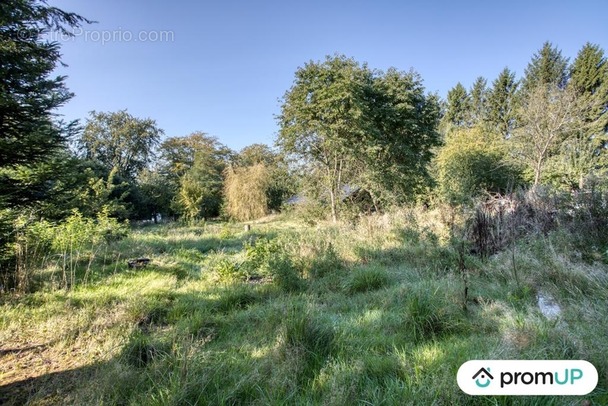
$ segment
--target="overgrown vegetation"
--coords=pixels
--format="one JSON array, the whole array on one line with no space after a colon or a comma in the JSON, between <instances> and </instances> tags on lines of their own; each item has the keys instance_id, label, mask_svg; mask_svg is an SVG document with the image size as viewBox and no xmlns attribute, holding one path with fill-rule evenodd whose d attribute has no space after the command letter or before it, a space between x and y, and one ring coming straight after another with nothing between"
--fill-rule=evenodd
<instances>
[{"instance_id":1,"label":"overgrown vegetation","mask_svg":"<svg viewBox=\"0 0 608 406\"><path fill-rule=\"evenodd\" d=\"M61 77L50 76L60 62L60 45L47 39L53 30L68 35L89 20L51 7L41 0L9 0L0 10L0 404L467 404L473 401L456 387L455 374L461 363L473 359L585 359L595 364L600 376L597 389L583 399L546 398L550 404L608 403L607 333L608 281L608 185L606 181L608 133L608 64L600 46L586 43L572 63L549 41L533 56L521 79L506 67L491 84L480 76L469 90L459 83L442 100L426 91L417 72L380 71L338 53L296 69L294 83L282 99L276 150L259 143L234 151L203 132L168 139L153 119L135 117L126 112L92 112L82 127L56 121L55 110L72 98ZM512 398L476 397L478 404L512 404ZM548 315L541 303L549 298L560 308ZM522 397L520 404L537 404L538 399Z\"/></svg>"},{"instance_id":2,"label":"overgrown vegetation","mask_svg":"<svg viewBox=\"0 0 608 406\"><path fill-rule=\"evenodd\" d=\"M587 359L600 371L599 388L586 398L598 403L606 402L608 366L605 361L605 343L597 338L608 329L602 314L608 302L608 260L595 235L587 234L587 254L578 255L580 227L589 227L589 213L599 209L577 202L572 216L555 219L560 226L536 228L545 214L538 207L533 215L523 202L514 199L522 210L506 211L505 216L526 216L526 229L483 259L465 250L463 263L460 259L461 243L448 239L450 225L441 221L440 209L412 208L369 217L357 225L324 225L311 229L293 217L270 217L244 232L241 224L206 223L202 226L155 225L136 229L123 239L107 241L109 256L80 262L88 267L89 277L61 290L50 284L41 284L34 294L3 297L0 328L2 342L21 353L4 352L2 366L5 379L1 399L5 402L118 403L199 404L214 403L303 403L342 404L346 401L395 404L442 401L459 404L470 400L455 385L454 374L461 363L474 358ZM545 317L537 305L537 294L550 295L563 308L556 321ZM151 265L128 271L125 259L137 254L149 256ZM67 378L72 382L67 391L57 396L56 389ZM45 359L53 359L53 375L46 376ZM554 398L554 404L569 404L573 399ZM34 376L31 387L21 379L26 374ZM494 404L499 398L484 398L480 404ZM501 225L489 222L490 235ZM516 250L516 264L512 263L511 249ZM85 384L93 375L97 385ZM463 266L467 274L466 284L461 275Z\"/></svg>"}]
</instances>

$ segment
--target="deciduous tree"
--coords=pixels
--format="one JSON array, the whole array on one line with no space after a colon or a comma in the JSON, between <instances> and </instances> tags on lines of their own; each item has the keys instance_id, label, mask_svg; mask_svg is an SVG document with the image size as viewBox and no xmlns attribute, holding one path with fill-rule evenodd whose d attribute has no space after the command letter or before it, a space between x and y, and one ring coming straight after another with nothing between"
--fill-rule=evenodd
<instances>
[{"instance_id":1,"label":"deciduous tree","mask_svg":"<svg viewBox=\"0 0 608 406\"><path fill-rule=\"evenodd\" d=\"M154 156L154 152L159 142L163 132L152 119L139 119L129 114L126 110L115 112L107 113L91 111L79 143L80 147L85 157L99 162L110 169L115 167L121 177L132 180L136 179L138 174L150 164Z\"/></svg>"}]
</instances>

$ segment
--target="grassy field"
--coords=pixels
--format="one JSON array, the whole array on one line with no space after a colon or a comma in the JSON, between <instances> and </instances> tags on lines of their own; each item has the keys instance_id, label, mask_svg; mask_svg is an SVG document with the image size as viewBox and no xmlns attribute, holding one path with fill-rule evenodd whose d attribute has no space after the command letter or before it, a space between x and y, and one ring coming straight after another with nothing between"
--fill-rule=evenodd
<instances>
[{"instance_id":1,"label":"grassy field","mask_svg":"<svg viewBox=\"0 0 608 406\"><path fill-rule=\"evenodd\" d=\"M209 223L193 226L170 224L134 228L128 237L113 243L89 262L83 262L70 289L55 289L43 283L36 293L4 296L0 306L0 404L51 404L160 405L221 404L417 405L608 404L608 267L601 251L597 260L582 259L564 230L522 238L516 245L485 260L459 253L447 242L447 232L436 219L440 213L411 209L387 215L364 218L356 225L307 225L286 217L271 217L252 223L249 232L240 223ZM595 365L600 375L597 390L585 397L471 397L458 390L455 377L460 364L470 359L586 359ZM538 307L538 296L552 298L562 309L557 318L543 316ZM126 258L149 257L152 262L144 268L128 269ZM52 269L38 277L48 282Z\"/></svg>"}]
</instances>

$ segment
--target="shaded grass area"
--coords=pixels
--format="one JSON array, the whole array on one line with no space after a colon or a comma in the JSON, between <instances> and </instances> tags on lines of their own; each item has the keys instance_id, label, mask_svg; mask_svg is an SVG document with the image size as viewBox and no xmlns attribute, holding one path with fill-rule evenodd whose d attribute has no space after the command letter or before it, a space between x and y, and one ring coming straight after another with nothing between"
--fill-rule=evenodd
<instances>
[{"instance_id":1,"label":"shaded grass area","mask_svg":"<svg viewBox=\"0 0 608 406\"><path fill-rule=\"evenodd\" d=\"M125 404L160 405L213 404L481 404L570 404L587 400L600 404L608 402L608 343L600 337L608 337L608 269L603 263L585 263L572 254L569 235L562 233L531 237L517 245L515 266L510 252L503 252L485 261L467 257L469 293L465 304L457 252L427 227L422 230L409 215L406 230L403 216L370 218L353 227L328 225L311 229L283 218L257 223L246 233L240 224L207 224L202 227L154 226L137 230L111 248L122 257L150 256L152 265L131 271L122 264L95 264L89 280L68 291L46 290L22 296L4 296L0 309L0 401L11 404ZM595 364L601 379L595 392L583 398L469 397L458 389L455 378L458 367L469 359L585 359ZM557 320L548 320L537 309L536 296L539 291L550 292L564 310ZM520 277L513 277L514 265Z\"/></svg>"}]
</instances>

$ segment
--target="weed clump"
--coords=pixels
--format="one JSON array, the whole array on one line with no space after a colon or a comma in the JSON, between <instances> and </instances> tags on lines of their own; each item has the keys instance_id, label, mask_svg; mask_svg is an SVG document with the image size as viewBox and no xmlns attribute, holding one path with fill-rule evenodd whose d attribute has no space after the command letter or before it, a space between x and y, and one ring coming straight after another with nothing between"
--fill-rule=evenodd
<instances>
[{"instance_id":1,"label":"weed clump","mask_svg":"<svg viewBox=\"0 0 608 406\"><path fill-rule=\"evenodd\" d=\"M139 368L143 368L160 356L164 354L168 354L169 350L168 346L160 342L154 341L146 334L140 332L136 332L131 337L129 341L122 351L121 358L129 365Z\"/></svg>"},{"instance_id":2,"label":"weed clump","mask_svg":"<svg viewBox=\"0 0 608 406\"><path fill-rule=\"evenodd\" d=\"M301 306L295 305L288 313L282 327L281 338L283 345L284 356L291 360L288 362L296 363L298 379L301 383L311 380L319 371L327 359L334 352L336 337L333 327L325 321L312 314Z\"/></svg>"},{"instance_id":3,"label":"weed clump","mask_svg":"<svg viewBox=\"0 0 608 406\"><path fill-rule=\"evenodd\" d=\"M390 281L390 279L385 270L374 268L363 268L353 271L348 279L344 282L344 289L348 294L361 293L381 289L387 286Z\"/></svg>"},{"instance_id":4,"label":"weed clump","mask_svg":"<svg viewBox=\"0 0 608 406\"><path fill-rule=\"evenodd\" d=\"M222 312L226 312L245 309L251 305L261 300L261 295L250 286L236 285L222 291L218 300L213 306L216 311Z\"/></svg>"},{"instance_id":5,"label":"weed clump","mask_svg":"<svg viewBox=\"0 0 608 406\"><path fill-rule=\"evenodd\" d=\"M463 326L461 308L453 303L449 303L435 294L428 292L413 294L408 300L406 306L405 322L404 325L406 329L416 343L434 339L438 339L461 330Z\"/></svg>"}]
</instances>

